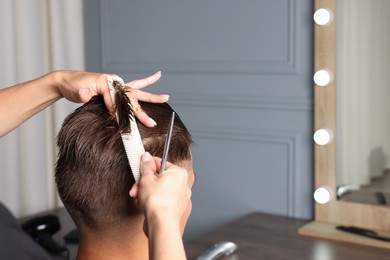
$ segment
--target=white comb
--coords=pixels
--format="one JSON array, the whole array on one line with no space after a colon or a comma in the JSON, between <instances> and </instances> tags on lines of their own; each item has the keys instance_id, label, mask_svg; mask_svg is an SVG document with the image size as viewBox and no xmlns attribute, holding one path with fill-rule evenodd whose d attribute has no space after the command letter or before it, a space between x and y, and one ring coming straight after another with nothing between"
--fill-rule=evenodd
<instances>
[{"instance_id":1,"label":"white comb","mask_svg":"<svg viewBox=\"0 0 390 260\"><path fill-rule=\"evenodd\" d=\"M136 183L138 183L140 178L140 170L141 156L145 151L139 131L136 122L135 118L130 119L130 124L131 130L129 134L121 134L121 136L132 173ZM123 87L124 83L122 78L119 77L107 76L107 79L113 104L115 104L115 95L116 91L113 85L114 81L119 82ZM118 113L116 113L117 122L118 120Z\"/></svg>"}]
</instances>

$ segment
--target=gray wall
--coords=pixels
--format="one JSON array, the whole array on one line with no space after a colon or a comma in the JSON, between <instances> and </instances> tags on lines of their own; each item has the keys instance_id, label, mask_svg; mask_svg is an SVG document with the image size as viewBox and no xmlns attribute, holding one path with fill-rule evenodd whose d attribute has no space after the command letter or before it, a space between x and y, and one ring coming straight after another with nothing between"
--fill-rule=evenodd
<instances>
[{"instance_id":1,"label":"gray wall","mask_svg":"<svg viewBox=\"0 0 390 260\"><path fill-rule=\"evenodd\" d=\"M188 127L196 142L193 149L194 163L197 179L193 191L193 211L187 227L185 239L190 239L240 216L256 211L300 218L312 217L312 124L312 1L302 0L235 1L231 0L163 1L85 0L85 9L87 69L117 74L128 80L144 77L158 70L163 70L163 76L157 87L148 88L152 92L170 94L172 104Z\"/></svg>"}]
</instances>

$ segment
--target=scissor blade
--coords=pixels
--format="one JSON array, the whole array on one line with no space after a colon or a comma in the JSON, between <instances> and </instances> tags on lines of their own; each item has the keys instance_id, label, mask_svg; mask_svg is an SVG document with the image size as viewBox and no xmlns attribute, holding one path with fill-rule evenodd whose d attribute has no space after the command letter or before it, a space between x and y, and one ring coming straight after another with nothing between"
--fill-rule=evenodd
<instances>
[{"instance_id":1,"label":"scissor blade","mask_svg":"<svg viewBox=\"0 0 390 260\"><path fill-rule=\"evenodd\" d=\"M164 170L165 171L167 159L168 157L169 148L171 139L174 122L175 116L175 112L172 112L172 116L170 122L166 139L164 149L161 163L160 172L161 174Z\"/></svg>"}]
</instances>

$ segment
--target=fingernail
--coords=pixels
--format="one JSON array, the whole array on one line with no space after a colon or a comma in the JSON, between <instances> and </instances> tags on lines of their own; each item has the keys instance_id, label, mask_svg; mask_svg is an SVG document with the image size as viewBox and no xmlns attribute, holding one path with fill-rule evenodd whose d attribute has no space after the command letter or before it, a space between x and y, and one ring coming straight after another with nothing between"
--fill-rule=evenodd
<instances>
[{"instance_id":1,"label":"fingernail","mask_svg":"<svg viewBox=\"0 0 390 260\"><path fill-rule=\"evenodd\" d=\"M151 117L149 120L152 125L153 123L153 126L157 126L157 124Z\"/></svg>"},{"instance_id":2,"label":"fingernail","mask_svg":"<svg viewBox=\"0 0 390 260\"><path fill-rule=\"evenodd\" d=\"M165 102L169 100L170 96L171 95L163 94L159 96L166 98L165 99Z\"/></svg>"},{"instance_id":3,"label":"fingernail","mask_svg":"<svg viewBox=\"0 0 390 260\"><path fill-rule=\"evenodd\" d=\"M142 158L141 158L143 162L149 161L153 158L152 157L149 152L145 152L142 156Z\"/></svg>"}]
</instances>

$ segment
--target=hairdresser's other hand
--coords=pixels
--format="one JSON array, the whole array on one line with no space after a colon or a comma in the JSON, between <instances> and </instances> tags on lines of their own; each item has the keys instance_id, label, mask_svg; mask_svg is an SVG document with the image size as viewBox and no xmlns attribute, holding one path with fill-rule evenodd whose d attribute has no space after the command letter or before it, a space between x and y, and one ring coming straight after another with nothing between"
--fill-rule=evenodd
<instances>
[{"instance_id":1,"label":"hairdresser's other hand","mask_svg":"<svg viewBox=\"0 0 390 260\"><path fill-rule=\"evenodd\" d=\"M90 100L92 96L99 94L103 95L107 108L113 113L113 108L107 80L107 74L94 73L78 71L54 71L36 79L14 85L0 90L0 138L36 114L63 97L73 102L86 102ZM141 89L157 82L161 76L161 71L143 79L132 81L126 84L129 88L129 97L134 108L136 117L145 125L151 127L155 126L155 121L147 116L142 110L138 104L138 100L156 103L161 103L165 102L169 99L169 95L155 95L141 91Z\"/></svg>"},{"instance_id":2,"label":"hairdresser's other hand","mask_svg":"<svg viewBox=\"0 0 390 260\"><path fill-rule=\"evenodd\" d=\"M82 102L84 103L88 101L95 95L99 94L103 96L106 105L110 112L113 112L113 106L107 80L107 74L94 73L78 71L57 71L62 79L58 89L63 97L74 102ZM152 127L156 125L155 121L148 116L141 108L137 100L155 103L163 103L168 101L169 97L168 95L156 95L140 90L155 83L161 78L161 72L159 71L152 75L145 78L136 80L126 83L129 88L128 93L131 103L134 109L135 116L144 124L147 126Z\"/></svg>"},{"instance_id":3,"label":"hairdresser's other hand","mask_svg":"<svg viewBox=\"0 0 390 260\"><path fill-rule=\"evenodd\" d=\"M150 259L186 259L182 236L186 222L189 216L191 209L191 190L188 185L188 172L184 169L174 165L167 163L167 169L162 174L158 174L161 158L153 157L147 152L143 154L141 162L141 176L139 184L135 184L130 191L130 196L134 198L145 215L144 231L149 239L150 254Z\"/></svg>"},{"instance_id":4,"label":"hairdresser's other hand","mask_svg":"<svg viewBox=\"0 0 390 260\"><path fill-rule=\"evenodd\" d=\"M141 176L139 184L135 184L130 191L130 196L137 199L137 203L147 218L156 214L161 216L161 214L167 214L179 224L182 233L185 225L191 210L191 189L188 184L188 172L184 169L172 164L171 165L168 161L166 170L162 174L158 174L159 169L161 162L161 158L153 157L147 152L142 156L141 167Z\"/></svg>"}]
</instances>

